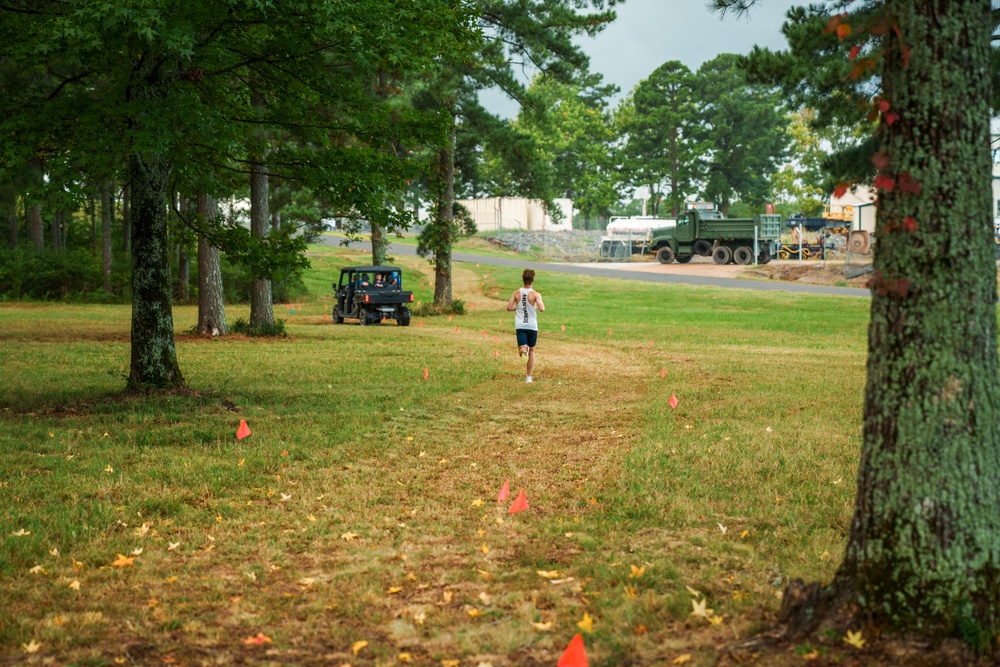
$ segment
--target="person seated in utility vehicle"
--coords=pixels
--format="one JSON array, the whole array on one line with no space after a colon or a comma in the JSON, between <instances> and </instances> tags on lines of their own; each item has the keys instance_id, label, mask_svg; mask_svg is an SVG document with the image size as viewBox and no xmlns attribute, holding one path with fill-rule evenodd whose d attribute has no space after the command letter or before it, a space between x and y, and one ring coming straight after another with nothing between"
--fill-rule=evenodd
<instances>
[{"instance_id":1,"label":"person seated in utility vehicle","mask_svg":"<svg viewBox=\"0 0 1000 667\"><path fill-rule=\"evenodd\" d=\"M374 287L381 288L385 287L385 282L383 274L379 273L375 273Z\"/></svg>"}]
</instances>

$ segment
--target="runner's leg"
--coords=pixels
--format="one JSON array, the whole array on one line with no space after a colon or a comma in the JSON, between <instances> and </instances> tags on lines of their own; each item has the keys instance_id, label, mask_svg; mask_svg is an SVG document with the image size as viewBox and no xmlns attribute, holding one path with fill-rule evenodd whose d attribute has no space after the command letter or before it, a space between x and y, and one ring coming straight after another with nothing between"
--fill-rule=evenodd
<instances>
[{"instance_id":1,"label":"runner's leg","mask_svg":"<svg viewBox=\"0 0 1000 667\"><path fill-rule=\"evenodd\" d=\"M527 362L526 373L527 377L531 378L535 360L535 351L534 347L529 347L527 352L528 358Z\"/></svg>"}]
</instances>

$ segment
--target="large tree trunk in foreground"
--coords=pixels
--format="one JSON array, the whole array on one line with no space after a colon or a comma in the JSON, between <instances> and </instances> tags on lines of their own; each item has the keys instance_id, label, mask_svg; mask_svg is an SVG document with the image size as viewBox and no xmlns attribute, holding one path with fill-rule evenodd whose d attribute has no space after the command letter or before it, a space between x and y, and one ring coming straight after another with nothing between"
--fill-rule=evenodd
<instances>
[{"instance_id":1,"label":"large tree trunk in foreground","mask_svg":"<svg viewBox=\"0 0 1000 667\"><path fill-rule=\"evenodd\" d=\"M167 227L167 185L170 169L165 154L132 154L130 162L131 171L133 264L132 275L133 302L131 332L131 361L128 385L130 389L164 389L182 385L183 381L175 353Z\"/></svg>"},{"instance_id":2,"label":"large tree trunk in foreground","mask_svg":"<svg viewBox=\"0 0 1000 667\"><path fill-rule=\"evenodd\" d=\"M198 278L199 282L198 297L199 301L197 330L201 334L217 336L229 334L225 312L223 287L220 264L220 250L209 242L202 234L198 235ZM216 205L212 198L204 194L198 194L196 202L196 208L199 224L203 226L213 224L216 216Z\"/></svg>"},{"instance_id":3,"label":"large tree trunk in foreground","mask_svg":"<svg viewBox=\"0 0 1000 667\"><path fill-rule=\"evenodd\" d=\"M111 248L114 198L113 191L113 186L109 181L101 184L100 190L101 202L101 244L103 289L107 292L111 292L112 252Z\"/></svg>"},{"instance_id":4,"label":"large tree trunk in foreground","mask_svg":"<svg viewBox=\"0 0 1000 667\"><path fill-rule=\"evenodd\" d=\"M439 151L438 175L441 180L441 189L438 195L436 218L434 224L438 226L438 236L435 253L435 279L434 302L436 306L450 306L453 298L452 287L452 245L454 241L454 182L455 176L454 149L456 134L453 124L448 143Z\"/></svg>"},{"instance_id":5,"label":"large tree trunk in foreground","mask_svg":"<svg viewBox=\"0 0 1000 667\"><path fill-rule=\"evenodd\" d=\"M122 191L123 204L122 233L122 251L127 254L131 248L131 193L130 186L126 184Z\"/></svg>"},{"instance_id":6,"label":"large tree trunk in foreground","mask_svg":"<svg viewBox=\"0 0 1000 667\"><path fill-rule=\"evenodd\" d=\"M388 239L382 226L375 222L370 222L370 236L372 251L372 265L384 265L386 261L387 251L389 243Z\"/></svg>"},{"instance_id":7,"label":"large tree trunk in foreground","mask_svg":"<svg viewBox=\"0 0 1000 667\"><path fill-rule=\"evenodd\" d=\"M997 430L998 384L996 281L991 210L990 99L990 3L979 0L888 0L885 11L898 21L903 47L890 31L884 78L884 97L900 120L886 125L883 150L891 161L880 173L896 180L880 193L871 314L863 449L859 472L856 508L846 554L838 578L853 583L864 608L873 615L912 627L953 628L971 624L991 638L1000 622L1000 478L1000 435ZM903 63L903 49L910 48L908 65Z\"/></svg>"},{"instance_id":8,"label":"large tree trunk in foreground","mask_svg":"<svg viewBox=\"0 0 1000 667\"><path fill-rule=\"evenodd\" d=\"M250 184L251 212L251 234L262 241L268 236L269 217L268 208L268 176L266 166L262 159L251 163ZM254 277L251 284L251 303L250 326L254 328L274 326L274 321L271 284L270 280Z\"/></svg>"}]
</instances>

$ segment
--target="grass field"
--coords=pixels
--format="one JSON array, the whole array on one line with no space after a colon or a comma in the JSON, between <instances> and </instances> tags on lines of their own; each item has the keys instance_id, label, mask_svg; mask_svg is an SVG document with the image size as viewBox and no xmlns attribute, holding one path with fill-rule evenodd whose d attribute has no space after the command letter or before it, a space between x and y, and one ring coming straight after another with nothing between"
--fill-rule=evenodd
<instances>
[{"instance_id":1,"label":"grass field","mask_svg":"<svg viewBox=\"0 0 1000 667\"><path fill-rule=\"evenodd\" d=\"M0 303L0 663L72 664L553 665L582 622L591 665L714 665L721 647L764 626L775 616L783 584L791 578L830 579L846 538L860 437L867 300L645 284L540 273L535 285L546 297L534 384L526 385L503 302L519 282L516 270L457 265L455 295L468 303L465 316L414 319L410 328L333 326L323 318L337 265L361 262L362 254L314 246L308 285L315 296L275 315L287 321L287 340L203 339L185 333L196 321L194 307L175 309L179 361L191 391L143 399L119 395L128 366L129 307ZM424 262L405 260L406 277L421 301L431 298L430 271ZM503 480L525 491L530 508L513 516L495 500ZM233 437L241 418L253 431L244 441ZM248 314L245 307L230 307L229 321Z\"/></svg>"}]
</instances>

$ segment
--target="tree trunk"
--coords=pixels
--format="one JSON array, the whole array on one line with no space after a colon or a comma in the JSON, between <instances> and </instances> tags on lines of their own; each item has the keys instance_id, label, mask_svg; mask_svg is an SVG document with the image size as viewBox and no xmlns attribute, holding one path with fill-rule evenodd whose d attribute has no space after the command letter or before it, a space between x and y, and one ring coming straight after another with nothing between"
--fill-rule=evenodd
<instances>
[{"instance_id":1,"label":"tree trunk","mask_svg":"<svg viewBox=\"0 0 1000 667\"><path fill-rule=\"evenodd\" d=\"M261 159L250 164L251 235L263 243L268 234L269 215L268 210L268 177L266 163ZM254 277L251 284L251 303L250 326L254 328L265 327L272 327L274 323L271 283L269 280Z\"/></svg>"},{"instance_id":2,"label":"tree trunk","mask_svg":"<svg viewBox=\"0 0 1000 667\"><path fill-rule=\"evenodd\" d=\"M229 330L226 319L220 263L220 250L209 242L204 235L198 234L198 278L199 282L198 297L198 322L197 329L200 334L216 336L229 334ZM198 194L196 201L196 210L200 227L213 224L217 215L216 204L212 198L204 194Z\"/></svg>"},{"instance_id":3,"label":"tree trunk","mask_svg":"<svg viewBox=\"0 0 1000 667\"><path fill-rule=\"evenodd\" d=\"M452 246L455 234L454 217L454 182L455 178L454 149L456 138L456 131L453 123L448 142L439 152L439 163L438 168L441 186L438 198L436 215L439 228L439 239L435 252L435 279L434 302L436 306L450 307L452 300Z\"/></svg>"},{"instance_id":4,"label":"tree trunk","mask_svg":"<svg viewBox=\"0 0 1000 667\"><path fill-rule=\"evenodd\" d=\"M389 243L388 239L383 229L378 223L370 222L370 233L372 252L372 265L383 265L386 261L387 250Z\"/></svg>"},{"instance_id":5,"label":"tree trunk","mask_svg":"<svg viewBox=\"0 0 1000 667\"><path fill-rule=\"evenodd\" d=\"M11 248L16 248L18 241L18 226L17 203L17 195L12 191L5 196L4 202L8 227L8 241Z\"/></svg>"},{"instance_id":6,"label":"tree trunk","mask_svg":"<svg viewBox=\"0 0 1000 667\"><path fill-rule=\"evenodd\" d=\"M123 188L122 193L123 210L122 227L122 251L127 254L130 250L131 246L131 201L130 187L127 183Z\"/></svg>"},{"instance_id":7,"label":"tree trunk","mask_svg":"<svg viewBox=\"0 0 1000 667\"><path fill-rule=\"evenodd\" d=\"M177 298L180 303L187 303L190 298L190 267L191 261L184 242L181 240L177 247L178 249L178 283Z\"/></svg>"},{"instance_id":8,"label":"tree trunk","mask_svg":"<svg viewBox=\"0 0 1000 667\"><path fill-rule=\"evenodd\" d=\"M112 229L112 210L114 205L113 186L110 182L103 182L100 189L101 203L101 245L103 288L107 293L112 291L111 281L112 263L111 239Z\"/></svg>"},{"instance_id":9,"label":"tree trunk","mask_svg":"<svg viewBox=\"0 0 1000 667\"><path fill-rule=\"evenodd\" d=\"M836 581L854 589L864 612L895 624L927 630L961 631L964 638L990 642L1000 622L1000 486L997 482L1000 460L996 285L990 191L990 3L979 0L887 0L886 14L898 21L898 38L889 30L884 71L884 99L898 119L883 113L883 149L889 161L880 176L893 179L891 189L883 180L879 200L864 415L864 441L857 483L857 500L845 557Z\"/></svg>"},{"instance_id":10,"label":"tree trunk","mask_svg":"<svg viewBox=\"0 0 1000 667\"><path fill-rule=\"evenodd\" d=\"M170 170L166 154L132 154L130 161L132 196L133 239L131 362L128 386L133 390L150 388L163 389L184 385L176 356L172 312L171 287L167 232L167 186Z\"/></svg>"},{"instance_id":11,"label":"tree trunk","mask_svg":"<svg viewBox=\"0 0 1000 667\"><path fill-rule=\"evenodd\" d=\"M61 245L61 226L62 212L58 210L53 214L50 224L50 230L51 244L53 249L56 250L60 249Z\"/></svg>"},{"instance_id":12,"label":"tree trunk","mask_svg":"<svg viewBox=\"0 0 1000 667\"><path fill-rule=\"evenodd\" d=\"M40 204L35 204L30 207L29 212L29 231L33 247L36 251L40 251L44 249L44 244L43 223Z\"/></svg>"}]
</instances>

